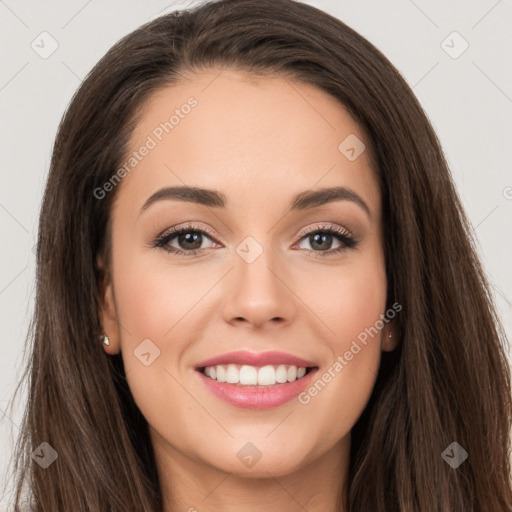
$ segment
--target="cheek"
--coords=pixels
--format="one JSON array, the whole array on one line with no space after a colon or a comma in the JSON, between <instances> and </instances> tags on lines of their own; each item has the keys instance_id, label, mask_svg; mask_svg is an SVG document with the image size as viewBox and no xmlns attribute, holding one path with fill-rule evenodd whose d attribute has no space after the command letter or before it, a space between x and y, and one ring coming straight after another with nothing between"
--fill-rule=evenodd
<instances>
[{"instance_id":1,"label":"cheek","mask_svg":"<svg viewBox=\"0 0 512 512\"><path fill-rule=\"evenodd\" d=\"M380 316L385 313L387 284L383 259L378 254L366 263L362 258L357 264L336 268L324 268L314 276L314 283L327 283L321 288L317 286L314 293L310 290L308 294L310 307L329 329L321 328L322 336L317 342L326 346L331 357L323 361L323 367L317 374L317 378L299 399L307 412L303 420L320 428L319 436L326 447L335 442L341 434L349 432L366 406L371 394L379 368L381 353L381 345L380 341L383 324ZM337 429L331 428L334 421Z\"/></svg>"},{"instance_id":2,"label":"cheek","mask_svg":"<svg viewBox=\"0 0 512 512\"><path fill-rule=\"evenodd\" d=\"M184 325L189 325L194 316L194 308L214 281L200 272L194 272L191 267L178 267L166 261L165 253L162 249L162 256L156 265L150 253L134 255L127 254L119 255L117 260L115 289L117 310L119 317L125 324L126 329L122 334L122 344L139 342L145 338L153 338L157 340L172 338L174 333L182 330ZM201 275L201 279L193 279L194 275ZM150 249L155 252L160 249Z\"/></svg>"},{"instance_id":3,"label":"cheek","mask_svg":"<svg viewBox=\"0 0 512 512\"><path fill-rule=\"evenodd\" d=\"M191 272L170 267L163 256L161 265L154 265L146 255L119 251L114 256L114 284L117 314L120 326L121 353L127 378L135 400L143 412L155 404L168 402L170 395L179 396L179 384L172 378L178 374L177 366L190 340L195 338L198 322L193 314L200 309L195 307L210 285L206 282L191 279Z\"/></svg>"},{"instance_id":4,"label":"cheek","mask_svg":"<svg viewBox=\"0 0 512 512\"><path fill-rule=\"evenodd\" d=\"M190 396L183 389L179 364L190 340L200 335L196 332L198 322L193 318L194 306L204 293L201 289L200 283L195 284L190 279L190 273L186 274L188 279L183 278L183 272L169 272L169 268L160 268L147 264L147 260L141 258L119 258L117 267L116 300L118 317L122 325L120 330L121 342L121 352L127 380L133 398L139 409L150 425L159 426L164 432L173 412L178 409L186 416L191 408Z\"/></svg>"},{"instance_id":5,"label":"cheek","mask_svg":"<svg viewBox=\"0 0 512 512\"><path fill-rule=\"evenodd\" d=\"M371 269L355 269L343 276L341 281L335 289L331 289L331 293L336 292L337 300L332 303L331 316L335 326L336 337L341 341L343 347L348 339L355 339L368 328L374 325L384 311L386 300L386 280L378 268Z\"/></svg>"},{"instance_id":6,"label":"cheek","mask_svg":"<svg viewBox=\"0 0 512 512\"><path fill-rule=\"evenodd\" d=\"M325 327L320 330L331 348L337 351L346 350L352 339L356 339L359 334L375 324L385 310L387 290L387 285L384 260L380 251L367 251L363 253L353 255L347 263L337 266L319 266L306 273L308 277L307 281L302 278L301 293L316 318L322 321Z\"/></svg>"},{"instance_id":7,"label":"cheek","mask_svg":"<svg viewBox=\"0 0 512 512\"><path fill-rule=\"evenodd\" d=\"M353 269L343 277L343 281L339 286L341 292L338 296L338 311L332 310L332 316L334 324L335 335L332 348L339 363L338 355L343 357L342 361L344 378L348 379L361 389L364 394L368 392L378 371L381 352L381 337L383 324L381 317L385 312L387 285L384 266L381 261L375 259L372 265L362 265Z\"/></svg>"}]
</instances>

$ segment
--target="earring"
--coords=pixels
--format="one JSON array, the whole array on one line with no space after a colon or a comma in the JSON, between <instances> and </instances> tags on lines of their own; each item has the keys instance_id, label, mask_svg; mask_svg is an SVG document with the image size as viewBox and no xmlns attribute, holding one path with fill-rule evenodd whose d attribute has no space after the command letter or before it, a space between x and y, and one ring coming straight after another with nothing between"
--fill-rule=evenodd
<instances>
[{"instance_id":1,"label":"earring","mask_svg":"<svg viewBox=\"0 0 512 512\"><path fill-rule=\"evenodd\" d=\"M99 338L103 340L103 344L107 346L110 346L110 341L107 335L105 333L103 336L99 336L101 337Z\"/></svg>"},{"instance_id":2,"label":"earring","mask_svg":"<svg viewBox=\"0 0 512 512\"><path fill-rule=\"evenodd\" d=\"M389 333L389 338L392 338L392 332Z\"/></svg>"}]
</instances>

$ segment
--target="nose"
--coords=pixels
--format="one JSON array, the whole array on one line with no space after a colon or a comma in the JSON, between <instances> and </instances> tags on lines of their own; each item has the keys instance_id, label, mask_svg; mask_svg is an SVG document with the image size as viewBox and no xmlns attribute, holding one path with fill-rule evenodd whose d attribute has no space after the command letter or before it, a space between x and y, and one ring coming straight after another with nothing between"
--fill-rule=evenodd
<instances>
[{"instance_id":1,"label":"nose","mask_svg":"<svg viewBox=\"0 0 512 512\"><path fill-rule=\"evenodd\" d=\"M295 297L288 283L289 275L273 260L267 256L267 251L263 251L254 261L248 262L236 253L234 257L234 268L225 284L223 308L223 316L225 321L234 325L244 323L255 329L262 329L276 327L283 327L290 324L296 314L296 306Z\"/></svg>"}]
</instances>

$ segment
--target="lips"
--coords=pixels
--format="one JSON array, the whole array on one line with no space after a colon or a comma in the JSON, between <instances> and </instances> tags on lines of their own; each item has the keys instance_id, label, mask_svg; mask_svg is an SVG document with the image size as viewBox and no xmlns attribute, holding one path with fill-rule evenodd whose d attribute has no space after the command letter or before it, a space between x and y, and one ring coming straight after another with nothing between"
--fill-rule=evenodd
<instances>
[{"instance_id":1,"label":"lips","mask_svg":"<svg viewBox=\"0 0 512 512\"><path fill-rule=\"evenodd\" d=\"M201 381L216 397L236 407L252 409L266 409L280 406L292 400L310 384L314 375L318 370L318 365L314 362L288 353L277 351L270 351L257 353L246 350L241 350L220 355L200 362L194 367ZM253 375L257 369L257 380L259 384L262 377L261 372L272 373L276 379L269 379L270 375L262 380L271 382L255 385L247 382L242 385L234 382L242 379L238 369L234 366L242 367L246 372L251 366ZM219 381L219 375L211 375L211 372L224 372L223 366L227 367L226 379L231 382ZM291 374L285 380L282 369L286 368ZM281 368L274 373L276 366ZM206 375L206 369L210 375ZM296 379L300 372L301 376ZM233 375L229 374L230 370Z\"/></svg>"},{"instance_id":2,"label":"lips","mask_svg":"<svg viewBox=\"0 0 512 512\"><path fill-rule=\"evenodd\" d=\"M206 367L220 365L234 364L256 366L277 365L282 364L308 368L317 367L316 363L284 352L274 351L270 351L257 353L245 350L227 353L202 361L195 366L195 369L200 370Z\"/></svg>"},{"instance_id":3,"label":"lips","mask_svg":"<svg viewBox=\"0 0 512 512\"><path fill-rule=\"evenodd\" d=\"M275 408L286 404L297 398L312 382L318 369L313 369L303 377L293 382L289 382L270 386L240 386L224 382L219 382L208 377L199 371L196 374L203 384L214 396L230 405L241 409L264 410Z\"/></svg>"}]
</instances>

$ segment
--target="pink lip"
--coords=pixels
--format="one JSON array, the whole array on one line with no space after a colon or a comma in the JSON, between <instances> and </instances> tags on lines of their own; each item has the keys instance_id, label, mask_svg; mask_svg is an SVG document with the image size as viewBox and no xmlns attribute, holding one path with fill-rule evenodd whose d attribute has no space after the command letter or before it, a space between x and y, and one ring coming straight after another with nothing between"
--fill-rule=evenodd
<instances>
[{"instance_id":1,"label":"pink lip","mask_svg":"<svg viewBox=\"0 0 512 512\"><path fill-rule=\"evenodd\" d=\"M196 369L225 364L234 364L258 366L285 364L292 365L299 367L313 367L317 366L314 362L305 360L284 352L274 351L269 351L260 353L256 353L245 350L222 354L201 362L195 366Z\"/></svg>"},{"instance_id":2,"label":"pink lip","mask_svg":"<svg viewBox=\"0 0 512 512\"><path fill-rule=\"evenodd\" d=\"M240 386L235 384L223 383L219 382L208 377L199 371L197 372L201 379L211 392L219 398L235 406L248 409L266 409L279 406L291 400L301 393L306 387L310 386L313 377L316 373L318 369L314 369L300 379L295 381L271 386Z\"/></svg>"}]
</instances>

